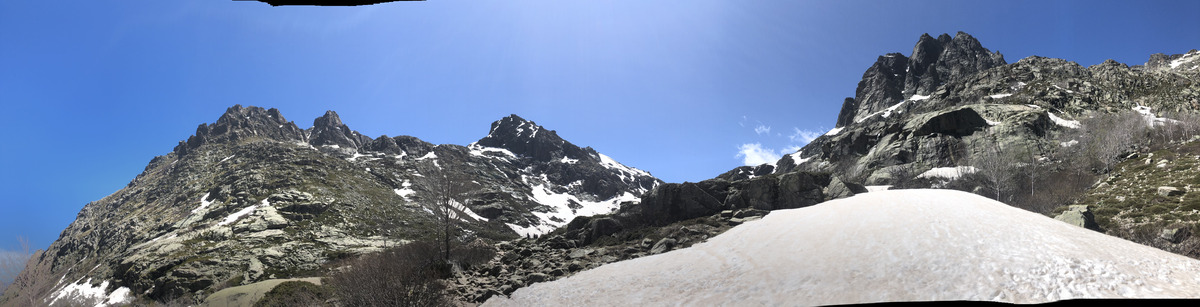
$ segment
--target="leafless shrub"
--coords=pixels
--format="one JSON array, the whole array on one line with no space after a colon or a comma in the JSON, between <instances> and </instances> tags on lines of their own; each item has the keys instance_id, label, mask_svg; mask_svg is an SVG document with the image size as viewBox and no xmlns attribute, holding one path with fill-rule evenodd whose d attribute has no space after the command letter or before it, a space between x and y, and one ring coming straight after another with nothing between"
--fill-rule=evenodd
<instances>
[{"instance_id":1,"label":"leafless shrub","mask_svg":"<svg viewBox=\"0 0 1200 307\"><path fill-rule=\"evenodd\" d=\"M894 189L915 188L916 177L917 175L914 164L910 163L908 164L900 164L887 167L885 170L891 180L891 183Z\"/></svg>"},{"instance_id":2,"label":"leafless shrub","mask_svg":"<svg viewBox=\"0 0 1200 307\"><path fill-rule=\"evenodd\" d=\"M341 306L439 306L449 304L444 291L445 287L439 279L449 275L449 265L442 259L439 244L418 241L377 253L364 255L347 262L345 267L331 275L329 283L339 298Z\"/></svg>"},{"instance_id":3,"label":"leafless shrub","mask_svg":"<svg viewBox=\"0 0 1200 307\"><path fill-rule=\"evenodd\" d=\"M456 247L451 254L451 261L465 268L469 268L486 263L492 259L495 255L496 251L494 247L481 240L478 239L466 244Z\"/></svg>"},{"instance_id":4,"label":"leafless shrub","mask_svg":"<svg viewBox=\"0 0 1200 307\"><path fill-rule=\"evenodd\" d=\"M10 251L0 250L0 294L3 294L7 287L12 283L25 267L31 255L29 241L23 237L18 237L20 247L16 250Z\"/></svg>"},{"instance_id":5,"label":"leafless shrub","mask_svg":"<svg viewBox=\"0 0 1200 307\"><path fill-rule=\"evenodd\" d=\"M971 164L976 167L977 173L983 180L982 185L992 191L997 201L1003 201L1002 197L1005 192L1010 189L1011 183L1014 173L1014 164L1015 160L1012 154L1003 150L998 146L993 146L982 151L971 157Z\"/></svg>"},{"instance_id":6,"label":"leafless shrub","mask_svg":"<svg viewBox=\"0 0 1200 307\"><path fill-rule=\"evenodd\" d=\"M1128 111L1116 114L1102 114L1090 116L1081 121L1083 133L1079 141L1084 154L1094 159L1096 166L1101 173L1108 173L1115 164L1119 162L1124 155L1146 140L1147 123L1140 113L1132 111Z\"/></svg>"}]
</instances>

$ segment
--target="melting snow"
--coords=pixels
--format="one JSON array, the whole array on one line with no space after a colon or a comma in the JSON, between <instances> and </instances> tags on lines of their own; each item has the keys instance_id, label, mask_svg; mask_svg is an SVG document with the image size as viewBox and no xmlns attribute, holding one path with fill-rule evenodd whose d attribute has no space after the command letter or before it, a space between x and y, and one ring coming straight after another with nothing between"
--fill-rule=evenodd
<instances>
[{"instance_id":1,"label":"melting snow","mask_svg":"<svg viewBox=\"0 0 1200 307\"><path fill-rule=\"evenodd\" d=\"M207 200L208 196L209 197L210 193L206 193L200 198L200 202L201 202L200 206L190 212L195 213L196 213L201 211L205 209L209 206L210 206L212 202Z\"/></svg>"},{"instance_id":2,"label":"melting snow","mask_svg":"<svg viewBox=\"0 0 1200 307\"><path fill-rule=\"evenodd\" d=\"M868 192L872 192L887 191L893 186L889 185L875 185L873 186L865 186Z\"/></svg>"},{"instance_id":3,"label":"melting snow","mask_svg":"<svg viewBox=\"0 0 1200 307\"><path fill-rule=\"evenodd\" d=\"M1068 120L1061 118L1057 116L1051 112L1047 112L1050 119L1056 124L1060 126L1066 127L1068 128L1077 129L1081 127L1081 123L1077 121L1073 120Z\"/></svg>"},{"instance_id":4,"label":"melting snow","mask_svg":"<svg viewBox=\"0 0 1200 307\"><path fill-rule=\"evenodd\" d=\"M269 206L268 199L263 199L259 205L255 205L247 207L225 217L222 221L217 224L217 226L224 226L235 222L242 217L253 212L258 208L264 206Z\"/></svg>"},{"instance_id":5,"label":"melting snow","mask_svg":"<svg viewBox=\"0 0 1200 307\"><path fill-rule=\"evenodd\" d=\"M863 121L876 115L880 115L885 118L888 118L893 112L900 113L902 112L896 110L905 103L909 100L903 100L885 109L868 115L862 118L855 120L855 123L860 123Z\"/></svg>"},{"instance_id":6,"label":"melting snow","mask_svg":"<svg viewBox=\"0 0 1200 307\"><path fill-rule=\"evenodd\" d=\"M127 304L132 301L131 290L126 287L120 287L110 293L106 294L106 290L109 284L107 280L96 286L91 285L90 277L88 280L80 283L69 284L51 294L52 299L48 305L52 305L60 299L76 299L87 302L97 302L96 307Z\"/></svg>"},{"instance_id":7,"label":"melting snow","mask_svg":"<svg viewBox=\"0 0 1200 307\"><path fill-rule=\"evenodd\" d=\"M930 96L926 95L918 95L914 94L907 100L913 101L917 101L924 100L930 98Z\"/></svg>"},{"instance_id":8,"label":"melting snow","mask_svg":"<svg viewBox=\"0 0 1200 307\"><path fill-rule=\"evenodd\" d=\"M436 159L437 157L436 153L434 151L430 151L430 152L421 157L420 157L415 160L420 161L427 159Z\"/></svg>"},{"instance_id":9,"label":"melting snow","mask_svg":"<svg viewBox=\"0 0 1200 307\"><path fill-rule=\"evenodd\" d=\"M231 155L219 161L218 163L224 162L234 157L236 155Z\"/></svg>"},{"instance_id":10,"label":"melting snow","mask_svg":"<svg viewBox=\"0 0 1200 307\"><path fill-rule=\"evenodd\" d=\"M475 156L488 157L495 157L491 155L484 155L488 152L493 152L502 154L509 157L516 158L515 154L508 150L503 148L487 147L479 145L473 143L468 146L471 154Z\"/></svg>"},{"instance_id":11,"label":"melting snow","mask_svg":"<svg viewBox=\"0 0 1200 307\"><path fill-rule=\"evenodd\" d=\"M412 184L410 181L406 180L401 184L401 188L397 189L393 189L395 193L403 198L407 201L411 201L409 197L413 195L417 192L411 188Z\"/></svg>"},{"instance_id":12,"label":"melting snow","mask_svg":"<svg viewBox=\"0 0 1200 307\"><path fill-rule=\"evenodd\" d=\"M622 164L603 154L598 154L602 164L607 168L618 171L623 181L628 181L626 177L627 172L631 177L636 176L648 177L652 176L649 173L639 169L626 166Z\"/></svg>"},{"instance_id":13,"label":"melting snow","mask_svg":"<svg viewBox=\"0 0 1200 307\"><path fill-rule=\"evenodd\" d=\"M978 170L974 167L970 166L961 166L957 167L939 167L928 170L917 176L917 178L935 178L956 179L964 175L974 173Z\"/></svg>"},{"instance_id":14,"label":"melting snow","mask_svg":"<svg viewBox=\"0 0 1200 307\"><path fill-rule=\"evenodd\" d=\"M843 130L844 127L838 127L832 129L823 135L829 136L833 136L839 133Z\"/></svg>"},{"instance_id":15,"label":"melting snow","mask_svg":"<svg viewBox=\"0 0 1200 307\"><path fill-rule=\"evenodd\" d=\"M827 305L906 301L994 301L1024 304L1079 298L1187 298L1200 296L1200 261L1091 231L965 192L949 190L898 190L862 194L800 209L777 210L757 221L749 222L688 248L606 265L555 281L534 284L516 291L509 298L494 296L483 306L554 306L577 305L647 306L664 305Z\"/></svg>"},{"instance_id":16,"label":"melting snow","mask_svg":"<svg viewBox=\"0 0 1200 307\"><path fill-rule=\"evenodd\" d=\"M574 164L578 162L580 160L576 159L571 159L565 156L558 162L568 164Z\"/></svg>"},{"instance_id":17,"label":"melting snow","mask_svg":"<svg viewBox=\"0 0 1200 307\"><path fill-rule=\"evenodd\" d=\"M628 192L607 200L595 201L588 201L567 193L557 193L553 191L545 184L539 184L532 187L532 199L538 203L549 207L549 212L531 212L541 220L542 224L529 227L509 224L510 228L524 236L531 234L536 235L541 235L565 225L576 217L610 213L618 209L621 203L627 201L639 201L638 197L632 193ZM571 203L578 204L579 209L570 208Z\"/></svg>"},{"instance_id":18,"label":"melting snow","mask_svg":"<svg viewBox=\"0 0 1200 307\"><path fill-rule=\"evenodd\" d=\"M1061 142L1060 145L1062 147L1070 147L1075 145L1079 143L1077 140L1069 140L1071 141Z\"/></svg>"},{"instance_id":19,"label":"melting snow","mask_svg":"<svg viewBox=\"0 0 1200 307\"><path fill-rule=\"evenodd\" d=\"M1169 64L1172 69L1174 69L1186 63L1191 62L1200 57L1200 53L1193 53L1189 52L1189 53L1173 61ZM1196 69L1196 67L1192 67L1192 69Z\"/></svg>"},{"instance_id":20,"label":"melting snow","mask_svg":"<svg viewBox=\"0 0 1200 307\"><path fill-rule=\"evenodd\" d=\"M804 163L807 162L812 159L812 157L806 158L802 158L801 156L802 152L799 152L799 151L788 155L793 159L794 165L799 165Z\"/></svg>"},{"instance_id":21,"label":"melting snow","mask_svg":"<svg viewBox=\"0 0 1200 307\"><path fill-rule=\"evenodd\" d=\"M452 199L451 202L451 206L455 209L464 212L468 216L475 220L482 221L488 221L488 219L481 216L475 213L468 207L462 204L457 201ZM470 222L464 218L460 217L457 212L452 210L451 212L452 218L455 218Z\"/></svg>"},{"instance_id":22,"label":"melting snow","mask_svg":"<svg viewBox=\"0 0 1200 307\"><path fill-rule=\"evenodd\" d=\"M1012 95L1011 93L1002 93L1000 94L996 94L987 96L993 99L996 99L1008 97Z\"/></svg>"},{"instance_id":23,"label":"melting snow","mask_svg":"<svg viewBox=\"0 0 1200 307\"><path fill-rule=\"evenodd\" d=\"M1146 106L1140 106L1140 105L1131 109L1141 114L1145 120L1148 126L1152 127L1157 126L1163 125L1167 123L1176 124L1181 123L1177 120L1159 117L1155 116L1152 112L1150 107Z\"/></svg>"}]
</instances>

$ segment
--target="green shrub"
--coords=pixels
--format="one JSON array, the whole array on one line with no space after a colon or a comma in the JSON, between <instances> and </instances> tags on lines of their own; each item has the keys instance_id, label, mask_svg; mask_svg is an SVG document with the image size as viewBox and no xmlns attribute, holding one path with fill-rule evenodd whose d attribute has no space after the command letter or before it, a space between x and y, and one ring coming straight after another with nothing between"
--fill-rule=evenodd
<instances>
[{"instance_id":1,"label":"green shrub","mask_svg":"<svg viewBox=\"0 0 1200 307\"><path fill-rule=\"evenodd\" d=\"M1169 207L1164 205L1159 204L1161 205L1155 205L1145 209L1144 212L1148 214L1155 214L1153 215L1163 214L1171 211L1173 209Z\"/></svg>"},{"instance_id":2,"label":"green shrub","mask_svg":"<svg viewBox=\"0 0 1200 307\"><path fill-rule=\"evenodd\" d=\"M1109 217L1116 216L1119 212L1120 214L1120 210L1115 208L1109 207L1101 207L1094 210L1095 214L1094 215L1098 217L1101 216L1105 216Z\"/></svg>"},{"instance_id":3,"label":"green shrub","mask_svg":"<svg viewBox=\"0 0 1200 307\"><path fill-rule=\"evenodd\" d=\"M332 296L332 291L327 287L319 286L308 282L298 281L288 281L279 284L270 291L265 294L264 297L254 304L255 307L280 307L303 306L332 306L324 302Z\"/></svg>"}]
</instances>

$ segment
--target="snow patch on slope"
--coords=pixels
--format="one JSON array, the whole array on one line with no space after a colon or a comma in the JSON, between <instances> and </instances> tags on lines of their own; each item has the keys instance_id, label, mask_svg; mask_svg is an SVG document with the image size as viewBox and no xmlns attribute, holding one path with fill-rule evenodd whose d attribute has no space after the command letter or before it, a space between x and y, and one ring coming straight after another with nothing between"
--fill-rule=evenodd
<instances>
[{"instance_id":1,"label":"snow patch on slope","mask_svg":"<svg viewBox=\"0 0 1200 307\"><path fill-rule=\"evenodd\" d=\"M400 196L406 201L411 201L410 197L416 193L411 187L412 183L407 180L401 184L401 188L394 189L394 193Z\"/></svg>"},{"instance_id":2,"label":"snow patch on slope","mask_svg":"<svg viewBox=\"0 0 1200 307\"><path fill-rule=\"evenodd\" d=\"M268 199L263 199L259 205L255 205L247 207L225 217L222 221L217 224L217 226L224 226L235 222L242 217L249 214L253 212L257 209L261 207L269 206Z\"/></svg>"},{"instance_id":3,"label":"snow patch on slope","mask_svg":"<svg viewBox=\"0 0 1200 307\"><path fill-rule=\"evenodd\" d=\"M485 153L498 153L504 156L512 158L516 158L517 156L509 150L503 148L489 147L479 145L475 143L473 143L467 146L470 151L470 154L474 156L485 157L497 157L493 155L488 155Z\"/></svg>"},{"instance_id":4,"label":"snow patch on slope","mask_svg":"<svg viewBox=\"0 0 1200 307\"><path fill-rule=\"evenodd\" d=\"M1199 58L1200 58L1200 52L1190 52L1177 59L1170 62L1169 64L1171 69L1175 69L1180 66L1184 64L1192 62ZM1192 69L1196 69L1196 67L1192 67Z\"/></svg>"},{"instance_id":5,"label":"snow patch on slope","mask_svg":"<svg viewBox=\"0 0 1200 307\"><path fill-rule=\"evenodd\" d=\"M826 133L824 135L828 136L832 136L836 135L842 131L844 127L838 127L830 130Z\"/></svg>"},{"instance_id":6,"label":"snow patch on slope","mask_svg":"<svg viewBox=\"0 0 1200 307\"><path fill-rule=\"evenodd\" d=\"M1091 231L965 192L949 190L897 190L861 194L805 208L775 211L760 220L749 222L688 248L606 265L552 282L534 284L516 291L510 298L494 297L483 306L645 305L828 305L902 301L957 300L1038 303L1075 298L1135 297L1200 297L1200 261Z\"/></svg>"},{"instance_id":7,"label":"snow patch on slope","mask_svg":"<svg viewBox=\"0 0 1200 307\"><path fill-rule=\"evenodd\" d=\"M1180 123L1177 120L1159 117L1153 114L1151 107L1140 105L1131 109L1135 111L1142 115L1146 123L1149 127L1161 126L1168 123L1173 124Z\"/></svg>"},{"instance_id":8,"label":"snow patch on slope","mask_svg":"<svg viewBox=\"0 0 1200 307\"><path fill-rule=\"evenodd\" d=\"M208 207L212 204L212 202L207 200L210 194L211 193L206 193L200 198L200 202L201 202L200 206L190 211L194 214L206 209Z\"/></svg>"},{"instance_id":9,"label":"snow patch on slope","mask_svg":"<svg viewBox=\"0 0 1200 307\"><path fill-rule=\"evenodd\" d=\"M1057 116L1051 112L1047 112L1050 119L1057 125L1073 129L1077 129L1081 127L1081 122L1073 120L1068 120L1061 118Z\"/></svg>"},{"instance_id":10,"label":"snow patch on slope","mask_svg":"<svg viewBox=\"0 0 1200 307\"><path fill-rule=\"evenodd\" d=\"M917 178L933 178L956 179L968 174L975 173L977 169L971 166L959 166L957 167L939 167L928 170L917 176Z\"/></svg>"},{"instance_id":11,"label":"snow patch on slope","mask_svg":"<svg viewBox=\"0 0 1200 307\"><path fill-rule=\"evenodd\" d=\"M109 283L107 280L96 286L91 285L91 278L86 281L69 284L51 294L52 299L48 305L54 305L59 299L76 300L86 302L96 302L96 307L128 304L132 301L131 290L126 287L120 287L109 293L106 293Z\"/></svg>"}]
</instances>

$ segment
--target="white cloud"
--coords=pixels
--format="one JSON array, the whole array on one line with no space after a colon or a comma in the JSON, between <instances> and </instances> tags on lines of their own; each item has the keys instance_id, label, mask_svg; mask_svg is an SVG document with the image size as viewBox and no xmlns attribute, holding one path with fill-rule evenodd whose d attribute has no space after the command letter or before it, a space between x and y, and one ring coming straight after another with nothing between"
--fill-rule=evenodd
<instances>
[{"instance_id":1,"label":"white cloud","mask_svg":"<svg viewBox=\"0 0 1200 307\"><path fill-rule=\"evenodd\" d=\"M802 130L793 126L793 133L789 137L792 142L797 143L803 144L807 144L814 140L824 133L816 131L808 130Z\"/></svg>"},{"instance_id":2,"label":"white cloud","mask_svg":"<svg viewBox=\"0 0 1200 307\"><path fill-rule=\"evenodd\" d=\"M756 133L760 135L765 134L769 134L771 129L771 127L760 124L759 124L754 129Z\"/></svg>"},{"instance_id":3,"label":"white cloud","mask_svg":"<svg viewBox=\"0 0 1200 307\"><path fill-rule=\"evenodd\" d=\"M773 150L765 148L764 149L760 143L748 143L740 146L738 156L736 157L743 158L744 165L753 166L768 163L774 163L780 159L780 155L776 154Z\"/></svg>"},{"instance_id":4,"label":"white cloud","mask_svg":"<svg viewBox=\"0 0 1200 307\"><path fill-rule=\"evenodd\" d=\"M784 149L780 150L781 155L785 155L794 153L798 151L802 148L801 146L793 145L784 148Z\"/></svg>"}]
</instances>

